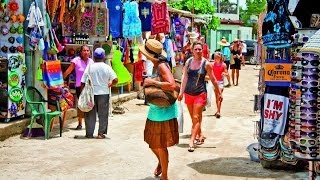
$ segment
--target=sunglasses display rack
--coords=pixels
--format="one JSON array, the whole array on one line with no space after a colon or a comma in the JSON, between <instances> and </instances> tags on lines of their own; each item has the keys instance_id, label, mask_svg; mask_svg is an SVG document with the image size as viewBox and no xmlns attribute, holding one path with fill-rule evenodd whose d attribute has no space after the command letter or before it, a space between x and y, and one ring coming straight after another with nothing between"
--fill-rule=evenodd
<instances>
[{"instance_id":1,"label":"sunglasses display rack","mask_svg":"<svg viewBox=\"0 0 320 180\"><path fill-rule=\"evenodd\" d=\"M292 66L292 79L290 87L290 96L289 125L288 129L290 146L296 158L301 159L315 161L320 159L319 136L319 111L318 111L320 103L319 100L319 63L320 61L319 54L315 53L305 52L301 51L298 55L298 57L294 59L294 63Z\"/></svg>"}]
</instances>

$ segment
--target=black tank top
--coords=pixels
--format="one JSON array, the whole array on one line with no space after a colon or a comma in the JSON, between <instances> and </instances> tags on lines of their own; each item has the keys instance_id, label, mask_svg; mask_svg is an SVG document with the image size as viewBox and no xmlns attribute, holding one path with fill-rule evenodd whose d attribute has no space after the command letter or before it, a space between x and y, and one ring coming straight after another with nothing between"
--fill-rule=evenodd
<instances>
[{"instance_id":1,"label":"black tank top","mask_svg":"<svg viewBox=\"0 0 320 180\"><path fill-rule=\"evenodd\" d=\"M190 61L188 63L187 71L188 77L184 93L194 96L198 95L204 92L207 92L206 88L205 79L206 73L207 73L205 68L206 60L204 59L203 58L199 69L196 70L190 69L190 64L193 59L190 59Z\"/></svg>"}]
</instances>

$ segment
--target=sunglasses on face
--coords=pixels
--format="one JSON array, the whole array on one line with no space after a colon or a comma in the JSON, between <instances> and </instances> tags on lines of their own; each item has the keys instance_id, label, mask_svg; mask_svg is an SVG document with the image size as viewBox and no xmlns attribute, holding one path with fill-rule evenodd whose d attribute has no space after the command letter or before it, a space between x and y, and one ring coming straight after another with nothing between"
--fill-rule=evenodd
<instances>
[{"instance_id":1,"label":"sunglasses on face","mask_svg":"<svg viewBox=\"0 0 320 180\"><path fill-rule=\"evenodd\" d=\"M312 66L318 66L319 64L319 60L310 60L310 61L305 59L301 61L302 66L303 65L307 65L310 64Z\"/></svg>"},{"instance_id":2,"label":"sunglasses on face","mask_svg":"<svg viewBox=\"0 0 320 180\"><path fill-rule=\"evenodd\" d=\"M299 89L295 90L290 90L290 94L296 96L301 94L301 90Z\"/></svg>"}]
</instances>

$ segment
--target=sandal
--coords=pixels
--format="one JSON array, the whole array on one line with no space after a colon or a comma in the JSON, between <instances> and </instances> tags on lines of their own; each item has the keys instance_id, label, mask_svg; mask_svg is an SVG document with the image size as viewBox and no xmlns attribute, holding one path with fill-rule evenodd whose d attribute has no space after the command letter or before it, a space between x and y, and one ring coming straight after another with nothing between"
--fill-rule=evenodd
<instances>
[{"instance_id":1,"label":"sandal","mask_svg":"<svg viewBox=\"0 0 320 180\"><path fill-rule=\"evenodd\" d=\"M103 134L97 134L99 135L95 138L100 139L105 139L107 137Z\"/></svg>"},{"instance_id":2,"label":"sandal","mask_svg":"<svg viewBox=\"0 0 320 180\"><path fill-rule=\"evenodd\" d=\"M189 146L188 151L190 152L194 152L195 148L195 146Z\"/></svg>"},{"instance_id":3,"label":"sandal","mask_svg":"<svg viewBox=\"0 0 320 180\"><path fill-rule=\"evenodd\" d=\"M158 165L154 171L154 176L159 176L162 172L161 166L159 163Z\"/></svg>"},{"instance_id":4,"label":"sandal","mask_svg":"<svg viewBox=\"0 0 320 180\"><path fill-rule=\"evenodd\" d=\"M79 125L74 129L77 130L81 130L83 128L81 127L83 126Z\"/></svg>"},{"instance_id":5,"label":"sandal","mask_svg":"<svg viewBox=\"0 0 320 180\"><path fill-rule=\"evenodd\" d=\"M217 117L218 119L221 117L220 113L217 113L216 115L216 119Z\"/></svg>"}]
</instances>

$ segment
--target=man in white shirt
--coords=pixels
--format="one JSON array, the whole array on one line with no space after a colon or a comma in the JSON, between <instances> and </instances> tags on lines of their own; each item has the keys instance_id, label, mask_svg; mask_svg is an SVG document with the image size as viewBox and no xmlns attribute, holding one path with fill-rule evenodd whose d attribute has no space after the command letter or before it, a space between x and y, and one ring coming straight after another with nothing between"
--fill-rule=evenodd
<instances>
[{"instance_id":1,"label":"man in white shirt","mask_svg":"<svg viewBox=\"0 0 320 180\"><path fill-rule=\"evenodd\" d=\"M247 46L244 40L242 42L241 40L242 48L242 58L241 61L242 59L242 64L245 65L245 57L247 53Z\"/></svg>"},{"instance_id":2,"label":"man in white shirt","mask_svg":"<svg viewBox=\"0 0 320 180\"><path fill-rule=\"evenodd\" d=\"M98 135L97 138L100 139L104 139L106 133L107 135L108 124L109 108L110 88L118 82L118 78L117 78L116 74L110 66L104 63L105 55L105 51L101 48L97 48L94 52L94 56L95 62L87 67L82 77L81 82L81 90L84 86L87 78L90 74L92 81L94 96L94 108L90 111L85 113L85 117L86 135L87 138L93 138L94 131L96 122L96 113L98 113L99 123Z\"/></svg>"}]
</instances>

